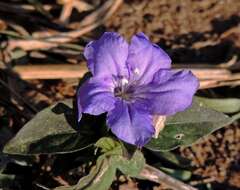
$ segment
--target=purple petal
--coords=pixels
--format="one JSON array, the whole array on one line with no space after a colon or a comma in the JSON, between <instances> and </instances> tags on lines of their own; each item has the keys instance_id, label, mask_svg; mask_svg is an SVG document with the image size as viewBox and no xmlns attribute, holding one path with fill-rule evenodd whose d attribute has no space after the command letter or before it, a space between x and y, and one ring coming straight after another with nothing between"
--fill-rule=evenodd
<instances>
[{"instance_id":1,"label":"purple petal","mask_svg":"<svg viewBox=\"0 0 240 190\"><path fill-rule=\"evenodd\" d=\"M140 33L132 37L131 43L129 47L129 53L127 61L127 63L129 67L131 72L134 76L136 78L138 74L138 79L140 79L141 83L141 84L145 84L151 81L153 77L154 73L160 69L169 69L171 66L171 60L169 56L158 46L156 44L152 44L149 40L143 33Z\"/></svg>"},{"instance_id":2,"label":"purple petal","mask_svg":"<svg viewBox=\"0 0 240 190\"><path fill-rule=\"evenodd\" d=\"M135 91L135 99L136 97L135 106L139 109L141 109L151 113L151 114L168 115L172 115L179 111L183 111L191 105L193 96L197 90L199 86L199 82L197 78L189 71L184 70L184 71L175 72L168 70L159 70L154 76L153 80L150 84L137 87Z\"/></svg>"},{"instance_id":3,"label":"purple petal","mask_svg":"<svg viewBox=\"0 0 240 190\"><path fill-rule=\"evenodd\" d=\"M90 42L85 48L84 53L85 58L87 59L88 65L89 70L92 72L93 76L125 76L129 73L128 72L126 64L126 61L128 53L128 44L124 39L123 37L116 33L112 32L105 32L101 37L99 40Z\"/></svg>"},{"instance_id":4,"label":"purple petal","mask_svg":"<svg viewBox=\"0 0 240 190\"><path fill-rule=\"evenodd\" d=\"M121 100L117 100L115 108L112 111L108 113L107 118L107 123L108 125L111 129L114 134L120 139L128 143L139 146L140 147L144 146L151 138L153 135L155 131L154 127L152 125L152 118L149 114L140 112L132 105L125 102Z\"/></svg>"},{"instance_id":5,"label":"purple petal","mask_svg":"<svg viewBox=\"0 0 240 190\"><path fill-rule=\"evenodd\" d=\"M83 111L81 112L86 113L94 115L98 115L111 110L114 108L115 102L116 101L113 92L113 84L111 83L111 79L106 78L96 79L94 77L87 81L79 88L78 93L77 99L78 103L78 112Z\"/></svg>"}]
</instances>

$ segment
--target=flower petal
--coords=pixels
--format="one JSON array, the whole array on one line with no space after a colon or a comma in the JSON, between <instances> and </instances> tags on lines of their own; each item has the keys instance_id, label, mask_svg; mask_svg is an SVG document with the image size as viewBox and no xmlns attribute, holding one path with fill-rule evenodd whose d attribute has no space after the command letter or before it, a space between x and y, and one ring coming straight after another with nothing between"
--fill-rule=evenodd
<instances>
[{"instance_id":1,"label":"flower petal","mask_svg":"<svg viewBox=\"0 0 240 190\"><path fill-rule=\"evenodd\" d=\"M139 146L140 147L144 146L151 138L153 135L155 131L154 127L152 125L152 118L149 114L140 112L132 105L125 102L121 100L118 100L114 109L108 113L107 118L107 123L113 133L120 139L128 143Z\"/></svg>"},{"instance_id":2,"label":"flower petal","mask_svg":"<svg viewBox=\"0 0 240 190\"><path fill-rule=\"evenodd\" d=\"M89 70L92 72L93 76L124 76L129 73L128 72L126 64L126 61L128 53L128 44L124 39L123 37L116 33L112 32L105 32L101 37L99 40L93 41L88 44L85 48L84 51L84 55L87 60Z\"/></svg>"},{"instance_id":3,"label":"flower petal","mask_svg":"<svg viewBox=\"0 0 240 190\"><path fill-rule=\"evenodd\" d=\"M168 115L172 115L179 111L183 111L191 105L193 96L197 90L199 86L199 82L197 78L189 71L184 70L184 71L175 72L168 70L159 70L154 76L153 81L147 85L139 86L135 91L134 97L136 98L135 105L137 108L152 113L150 114Z\"/></svg>"},{"instance_id":4,"label":"flower petal","mask_svg":"<svg viewBox=\"0 0 240 190\"><path fill-rule=\"evenodd\" d=\"M97 78L97 79L94 77L87 81L79 88L77 97L78 104L78 108L79 112L80 110L84 113L86 113L94 115L98 115L111 110L114 108L115 102L116 101L113 92L113 84L111 83L111 79L107 78L100 78L102 79Z\"/></svg>"},{"instance_id":5,"label":"flower petal","mask_svg":"<svg viewBox=\"0 0 240 190\"><path fill-rule=\"evenodd\" d=\"M129 47L129 52L127 62L129 68L131 72L134 76L136 78L138 74L138 79L140 79L141 84L145 84L151 81L153 77L154 73L160 69L169 69L171 66L171 60L169 56L158 46L156 44L152 44L149 40L143 33L140 33L132 37L131 43Z\"/></svg>"}]
</instances>

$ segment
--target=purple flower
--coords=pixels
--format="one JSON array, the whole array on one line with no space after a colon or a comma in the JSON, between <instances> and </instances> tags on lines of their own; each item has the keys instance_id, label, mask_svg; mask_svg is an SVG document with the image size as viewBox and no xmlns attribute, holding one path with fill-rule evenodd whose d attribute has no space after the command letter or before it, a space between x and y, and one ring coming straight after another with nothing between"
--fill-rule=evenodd
<instances>
[{"instance_id":1,"label":"purple flower","mask_svg":"<svg viewBox=\"0 0 240 190\"><path fill-rule=\"evenodd\" d=\"M128 143L136 145L141 147L147 143L151 138L155 131L153 124L153 115L161 115L168 116L184 110L191 105L193 96L199 85L197 78L189 71L174 71L170 70L171 64L171 60L167 54L159 47L155 44L152 44L144 34L140 33L132 37L130 45L125 41L123 37L116 33L110 32L105 32L99 40L91 42L86 46L84 53L88 63L88 67L93 76L81 86L78 92L78 99L79 119L81 119L81 113L86 113L94 115L98 115L107 112L107 124L115 135L120 139Z\"/></svg>"}]
</instances>

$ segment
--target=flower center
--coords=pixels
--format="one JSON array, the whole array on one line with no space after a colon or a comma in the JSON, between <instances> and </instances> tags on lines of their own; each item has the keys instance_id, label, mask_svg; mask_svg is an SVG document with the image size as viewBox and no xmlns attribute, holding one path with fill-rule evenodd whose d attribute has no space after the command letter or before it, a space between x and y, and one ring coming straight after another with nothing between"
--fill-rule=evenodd
<instances>
[{"instance_id":1,"label":"flower center","mask_svg":"<svg viewBox=\"0 0 240 190\"><path fill-rule=\"evenodd\" d=\"M114 93L115 97L119 97L127 101L130 101L131 99L132 93L133 91L131 89L131 85L129 85L129 81L125 78L123 78L119 80L119 84L114 88Z\"/></svg>"}]
</instances>

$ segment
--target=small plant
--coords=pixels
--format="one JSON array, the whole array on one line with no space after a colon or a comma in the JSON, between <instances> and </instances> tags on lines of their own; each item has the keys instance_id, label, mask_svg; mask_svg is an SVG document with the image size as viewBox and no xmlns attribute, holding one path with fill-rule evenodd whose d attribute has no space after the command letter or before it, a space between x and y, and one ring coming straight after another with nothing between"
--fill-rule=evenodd
<instances>
[{"instance_id":1,"label":"small plant","mask_svg":"<svg viewBox=\"0 0 240 190\"><path fill-rule=\"evenodd\" d=\"M91 75L87 74L78 90L76 100L67 100L58 103L41 111L21 129L18 133L4 148L4 153L12 155L57 154L66 154L89 149L92 154L91 162L96 164L87 175L81 178L77 184L69 187L57 187L56 190L79 190L83 189L94 190L107 190L111 185L118 171L125 175L136 178L147 179L157 182L164 182L169 186L176 189L195 189L177 180L188 180L192 173L184 168L184 159L170 151L180 146L189 146L201 138L224 126L228 125L240 117L239 113L231 117L223 113L237 113L239 109L234 107L236 100L215 100L199 97L193 97L199 86L197 78L189 71L177 71L171 70L171 59L161 48L154 44L142 33L135 35L129 45L119 34L107 32L98 40L90 43L86 46L84 53ZM176 168L168 168L160 162L154 163L154 167L149 165L145 155L150 153L174 165Z\"/></svg>"}]
</instances>

